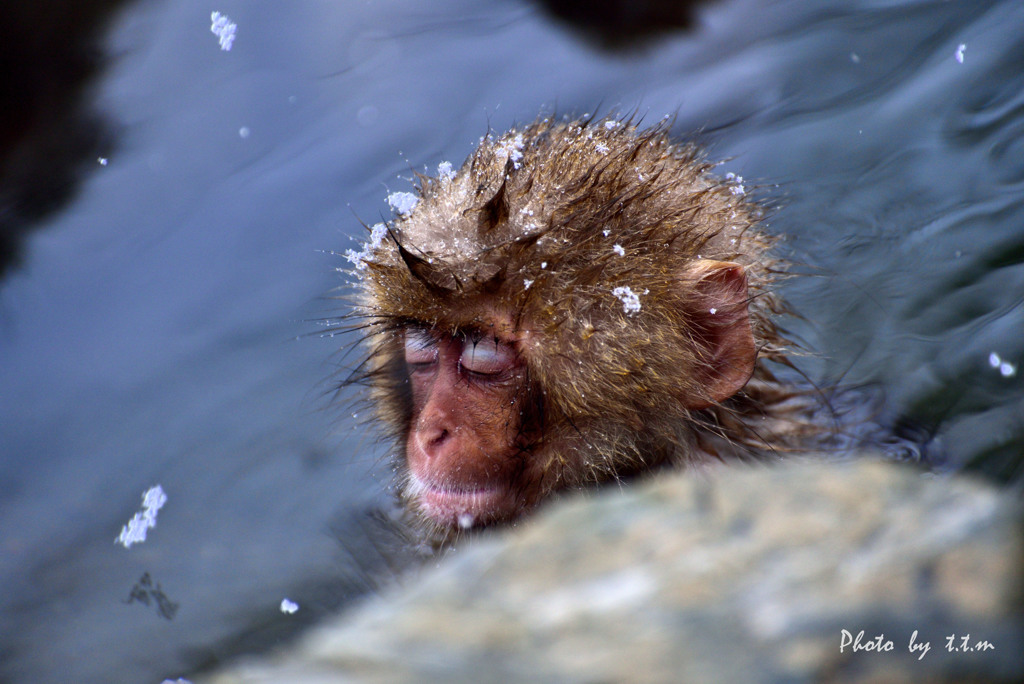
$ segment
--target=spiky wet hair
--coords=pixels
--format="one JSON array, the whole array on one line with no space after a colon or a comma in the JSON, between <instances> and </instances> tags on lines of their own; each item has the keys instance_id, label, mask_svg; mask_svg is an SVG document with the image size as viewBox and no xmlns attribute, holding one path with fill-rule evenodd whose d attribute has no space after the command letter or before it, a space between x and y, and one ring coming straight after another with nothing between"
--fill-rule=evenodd
<instances>
[{"instance_id":1,"label":"spiky wet hair","mask_svg":"<svg viewBox=\"0 0 1024 684\"><path fill-rule=\"evenodd\" d=\"M545 492L615 478L662 464L763 454L787 442L790 392L767 370L765 360L785 361L785 346L771 318L782 306L770 287L782 264L771 254L772 240L759 230L762 212L735 179L720 179L697 147L672 142L664 124L644 130L621 120L555 122L545 119L497 137L487 136L457 172L442 163L437 177L420 176L416 202L408 201L391 223L377 227L358 264L359 294L355 314L365 326L367 358L354 379L367 383L380 423L396 440L400 465L412 413L400 331L413 324L451 335L480 334L501 323L519 332L519 349L534 395L529 405L543 413L543 435L528 457L541 460ZM707 300L687 280L704 260L741 263L747 274L750 322L760 355L752 380L737 396L695 411L684 408L681 397L704 397L700 368L707 361L700 327L707 318Z\"/></svg>"}]
</instances>

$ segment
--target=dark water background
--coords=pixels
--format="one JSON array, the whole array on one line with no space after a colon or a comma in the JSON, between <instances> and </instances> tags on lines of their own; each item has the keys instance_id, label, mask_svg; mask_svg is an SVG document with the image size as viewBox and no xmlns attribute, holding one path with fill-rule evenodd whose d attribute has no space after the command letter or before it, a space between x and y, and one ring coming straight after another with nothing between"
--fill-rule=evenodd
<instances>
[{"instance_id":1,"label":"dark water background","mask_svg":"<svg viewBox=\"0 0 1024 684\"><path fill-rule=\"evenodd\" d=\"M54 151L43 145L34 158L45 179L78 179L66 204L21 212L6 228L20 240L20 258L0 280L0 682L158 682L256 645L275 642L288 625L324 614L364 589L379 560L356 519L387 498L380 448L325 397L342 340L320 338L315 319L341 312L322 296L340 283L338 251L386 212L385 194L409 188L410 170L462 161L483 133L532 120L540 112L638 111L651 122L673 114L678 135L697 134L726 165L779 203L771 228L788 238L782 247L817 276L788 283L789 299L807 320L795 327L819 354L801 365L816 380L877 384L887 397L886 420L908 426L953 466L967 465L1018 483L1024 437L1024 4L1017 0L724 0L696 10L693 27L660 19L661 35L622 42L576 28L527 0L217 2L145 0L116 7L98 42L102 59L74 97L56 98L50 110L81 127L96 119L104 132ZM156 482L169 497L147 542L127 550L112 542ZM128 595L146 572L178 609L170 620ZM213 9L239 25L232 51L222 51L209 29ZM28 71L45 53L25 53L8 63ZM993 351L1017 370L1007 378L989 364ZM278 611L284 596L301 604L294 617ZM84 161L79 177L67 171L69 157ZM7 191L0 218L17 214Z\"/></svg>"}]
</instances>

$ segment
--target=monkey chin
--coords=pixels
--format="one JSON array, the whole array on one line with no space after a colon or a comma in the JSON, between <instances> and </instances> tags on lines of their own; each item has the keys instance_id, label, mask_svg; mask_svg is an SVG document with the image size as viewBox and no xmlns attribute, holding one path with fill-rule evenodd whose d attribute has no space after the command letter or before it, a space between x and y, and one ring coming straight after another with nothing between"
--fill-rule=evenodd
<instances>
[{"instance_id":1,"label":"monkey chin","mask_svg":"<svg viewBox=\"0 0 1024 684\"><path fill-rule=\"evenodd\" d=\"M449 484L435 485L420 478L414 473L410 473L404 496L427 521L442 528L455 529L467 529L511 520L519 514L520 505L510 488L495 484L478 486Z\"/></svg>"}]
</instances>

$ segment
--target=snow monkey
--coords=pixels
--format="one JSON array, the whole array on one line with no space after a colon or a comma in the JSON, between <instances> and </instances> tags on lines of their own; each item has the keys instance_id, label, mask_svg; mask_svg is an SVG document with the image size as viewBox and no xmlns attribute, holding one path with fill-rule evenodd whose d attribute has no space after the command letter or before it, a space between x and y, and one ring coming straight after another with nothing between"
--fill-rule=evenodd
<instances>
[{"instance_id":1,"label":"snow monkey","mask_svg":"<svg viewBox=\"0 0 1024 684\"><path fill-rule=\"evenodd\" d=\"M365 384L378 421L394 442L401 502L433 539L448 540L462 529L513 521L555 492L628 478L653 469L767 455L791 447L805 422L793 407L794 392L777 379L765 362L787 363L787 346L772 319L784 306L770 287L783 268L771 252L772 240L759 229L762 209L747 197L737 177L719 178L696 146L674 143L664 124L643 130L632 122L613 119L559 122L544 119L498 137L488 136L458 170L442 162L437 177L419 176L417 193L393 193L394 220L374 227L362 252L349 254L358 274L355 315L367 356L348 382Z\"/></svg>"}]
</instances>

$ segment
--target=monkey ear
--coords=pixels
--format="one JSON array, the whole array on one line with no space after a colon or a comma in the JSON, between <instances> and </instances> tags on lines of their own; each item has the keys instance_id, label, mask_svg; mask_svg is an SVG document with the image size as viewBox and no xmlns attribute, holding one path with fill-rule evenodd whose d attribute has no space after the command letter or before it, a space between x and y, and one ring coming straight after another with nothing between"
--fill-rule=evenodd
<instances>
[{"instance_id":1,"label":"monkey ear","mask_svg":"<svg viewBox=\"0 0 1024 684\"><path fill-rule=\"evenodd\" d=\"M753 372L757 355L757 350L751 327L748 311L749 295L744 267L736 263L701 259L686 275L687 286L692 289L696 306L689 312L697 344L697 380L701 390L685 400L688 409L702 409L733 396L747 383Z\"/></svg>"}]
</instances>

